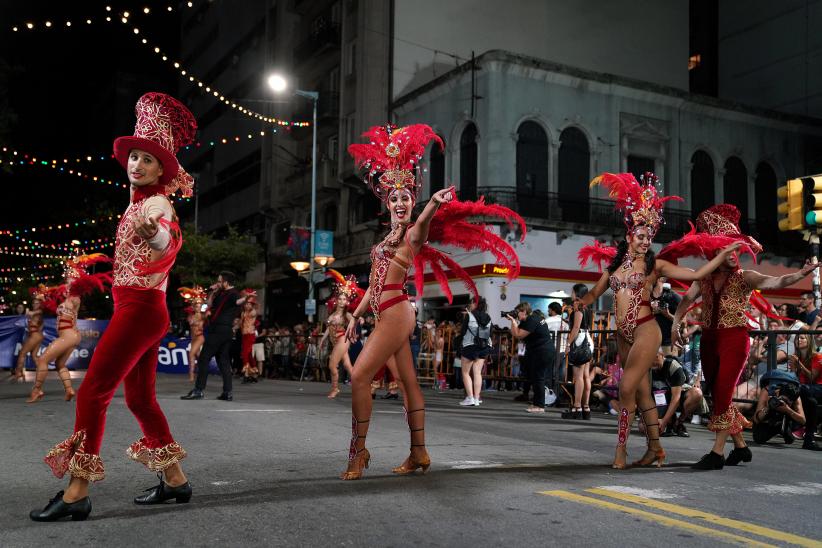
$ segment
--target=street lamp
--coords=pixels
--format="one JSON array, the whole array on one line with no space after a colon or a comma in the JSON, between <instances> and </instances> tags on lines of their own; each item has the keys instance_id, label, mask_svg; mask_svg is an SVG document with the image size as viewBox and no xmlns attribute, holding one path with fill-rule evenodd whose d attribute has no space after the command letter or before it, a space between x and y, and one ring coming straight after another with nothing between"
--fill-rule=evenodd
<instances>
[{"instance_id":1,"label":"street lamp","mask_svg":"<svg viewBox=\"0 0 822 548\"><path fill-rule=\"evenodd\" d=\"M316 209L317 163L317 116L319 92L296 89L293 94L312 100L313 106L312 166L311 189L310 232L309 273L309 300L314 301L314 273L315 253ZM288 87L288 82L286 78L279 74L273 74L268 77L267 81L270 88L276 93L283 93ZM313 314L309 314L309 321L313 321Z\"/></svg>"}]
</instances>

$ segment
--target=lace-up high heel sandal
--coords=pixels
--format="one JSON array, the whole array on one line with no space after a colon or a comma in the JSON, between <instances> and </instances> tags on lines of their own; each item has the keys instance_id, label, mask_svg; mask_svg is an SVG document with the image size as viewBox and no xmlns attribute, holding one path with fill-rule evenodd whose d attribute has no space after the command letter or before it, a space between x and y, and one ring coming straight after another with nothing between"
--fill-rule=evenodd
<instances>
[{"instance_id":1,"label":"lace-up high heel sandal","mask_svg":"<svg viewBox=\"0 0 822 548\"><path fill-rule=\"evenodd\" d=\"M65 401L71 401L75 395L75 391L72 386L71 377L70 371L65 367L64 367L58 371L58 375L63 384L65 393L64 397Z\"/></svg>"},{"instance_id":2,"label":"lace-up high heel sandal","mask_svg":"<svg viewBox=\"0 0 822 548\"><path fill-rule=\"evenodd\" d=\"M363 474L363 470L368 468L370 460L370 454L364 446L365 442L363 440L361 449L357 449L357 444L359 439L366 440L366 435L359 435L359 425L369 423L371 419L361 421L352 416L352 436L349 453L349 463L346 471L341 474L340 478L343 480L357 480L361 478Z\"/></svg>"},{"instance_id":3,"label":"lace-up high heel sandal","mask_svg":"<svg viewBox=\"0 0 822 548\"><path fill-rule=\"evenodd\" d=\"M412 451L404 462L399 466L393 469L393 473L400 475L408 475L420 468L424 475L429 468L431 463L430 458L426 451L423 457L418 458L413 455L413 447L425 447L424 438L424 427L415 428L412 422L412 417L421 417L424 425L424 415L414 415L417 413L424 413L425 408L418 409L406 412L406 417L410 433ZM415 436L422 439L414 440ZM420 442L422 443L415 443L415 441Z\"/></svg>"},{"instance_id":4,"label":"lace-up high heel sandal","mask_svg":"<svg viewBox=\"0 0 822 548\"><path fill-rule=\"evenodd\" d=\"M645 414L656 410L656 406L645 410L640 410L640 414L642 421L645 426L645 432L647 443L647 449L645 455L639 460L633 462L633 466L649 466L655 464L657 468L662 468L666 457L666 453L662 447L655 449L651 449L651 442L655 441L659 442L659 422L648 424L645 420ZM652 437L651 428L656 427L656 437Z\"/></svg>"}]
</instances>

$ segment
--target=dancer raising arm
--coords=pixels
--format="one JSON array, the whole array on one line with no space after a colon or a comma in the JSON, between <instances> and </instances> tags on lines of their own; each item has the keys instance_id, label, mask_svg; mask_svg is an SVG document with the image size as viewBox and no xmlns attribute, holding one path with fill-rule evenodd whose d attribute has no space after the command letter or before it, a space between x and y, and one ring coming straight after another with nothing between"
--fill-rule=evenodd
<instances>
[{"instance_id":1,"label":"dancer raising arm","mask_svg":"<svg viewBox=\"0 0 822 548\"><path fill-rule=\"evenodd\" d=\"M115 251L113 287L114 313L98 344L77 397L76 417L73 435L50 449L45 461L59 479L68 472L71 477L67 489L58 493L42 510L33 510L29 516L36 521L54 521L64 517L83 521L90 513L89 482L104 480L105 470L100 454L108 407L119 384L124 383L125 403L139 423L144 436L129 446L126 452L131 458L162 476L159 485L133 500L137 504L160 504L172 498L179 503L189 501L192 491L179 463L187 454L171 435L166 417L156 401L155 382L159 344L170 326L165 291L169 272L182 243L175 213L168 196L180 189L184 196L192 196L193 179L179 164L175 156L179 149L192 141L196 131L196 122L186 107L170 96L160 93L147 93L140 98L136 107L137 121L134 136L120 137L114 141L114 157L126 171L131 187L130 202L118 225Z\"/></svg>"},{"instance_id":2,"label":"dancer raising arm","mask_svg":"<svg viewBox=\"0 0 822 548\"><path fill-rule=\"evenodd\" d=\"M327 326L319 342L318 348L322 349L326 340L330 338L332 347L328 362L328 366L332 383L331 389L327 397L331 399L336 398L340 391L339 384L339 365L341 361L350 378L353 374L352 365L348 353L350 342L345 335L347 327L352 317L351 311L356 309L359 305L365 292L358 286L353 275L344 278L337 270L329 269L327 276L333 277L336 281L334 288L334 296L328 300L326 304L329 312L329 316L326 322Z\"/></svg>"},{"instance_id":3,"label":"dancer raising arm","mask_svg":"<svg viewBox=\"0 0 822 548\"><path fill-rule=\"evenodd\" d=\"M649 372L661 342L661 333L650 307L650 293L658 275L689 282L700 279L717 268L739 246L737 242L726 247L711 261L696 271L657 259L650 247L656 233L663 222L662 214L664 203L672 199L682 200L677 196L662 197L656 189L658 178L651 173L645 173L638 182L631 173L614 174L606 173L592 180L591 185L601 184L607 188L611 197L616 199L615 209L623 212L627 238L615 249L594 244L581 248L579 256L582 267L592 258L601 263L610 257L610 264L591 291L576 302L586 307L591 304L610 287L614 294L614 308L617 330L617 341L623 372L619 387L619 406L618 438L613 465L614 469L625 469L627 464L627 440L637 405L644 423L647 442L646 454L633 465L647 466L655 463L659 468L664 462L666 455L659 441L659 425L656 404L651 390Z\"/></svg>"},{"instance_id":4,"label":"dancer raising arm","mask_svg":"<svg viewBox=\"0 0 822 548\"><path fill-rule=\"evenodd\" d=\"M752 460L752 453L745 443L742 433L743 428L750 425L732 402L733 393L744 370L749 354L748 317L745 312L749 302L767 315L772 315L767 304L755 290L769 290L785 288L803 279L820 265L808 263L799 271L777 277L764 275L752 270L742 270L737 254L727 254L717 270L692 283L675 312L672 330L672 344L676 344L680 337L680 325L683 317L701 295L702 301L702 336L700 340L700 358L707 385L712 393L712 412L708 428L715 433L714 446L692 467L703 470L714 470ZM752 237L742 234L739 227L740 211L732 204L718 204L704 211L698 216L696 230L665 247L659 254L672 262L686 256L714 257L718 249L732 241L738 241L752 256L762 251L761 245ZM732 437L735 447L725 459L724 448L728 436Z\"/></svg>"},{"instance_id":5,"label":"dancer raising arm","mask_svg":"<svg viewBox=\"0 0 822 548\"><path fill-rule=\"evenodd\" d=\"M106 255L97 253L97 254L77 256L67 260L64 274L65 284L50 290L43 306L57 314L57 336L42 354L34 357L36 368L35 383L27 403L35 403L44 397L42 388L48 373L48 364L54 360L58 375L63 384L66 402L72 400L75 395L71 380L71 374L67 367L67 363L73 351L81 341L81 336L77 326L77 317L81 304L82 297L96 290L102 291L105 283L110 283L112 276L108 273L87 274L86 269L93 264L111 261Z\"/></svg>"},{"instance_id":6,"label":"dancer raising arm","mask_svg":"<svg viewBox=\"0 0 822 548\"><path fill-rule=\"evenodd\" d=\"M390 232L371 252L372 265L368 290L349 321L345 336L350 340L354 338L357 319L370 307L378 322L355 363L352 379L352 432L347 470L340 477L347 480L360 479L371 457L365 445L372 409L370 385L376 371L393 357L404 389L407 419L410 432L410 454L403 464L392 470L398 474L409 474L420 468L424 472L430 467L430 459L425 447L424 425L425 413L423 396L416 378L409 340L415 325L415 315L409 302L406 285L409 267L414 264L418 297L422 295L424 268L429 264L449 299L451 295L443 265L453 271L466 282L474 295L478 297L476 287L464 270L446 255L427 244L428 240L458 245L464 249L491 251L508 270L509 278L519 273L519 262L513 248L483 226L469 223L463 218L474 215L498 216L519 221L524 239L525 229L521 218L503 206L485 205L483 201L461 203L454 201L454 186L435 192L413 224L411 218L419 187L419 163L428 142L433 140L442 148L442 142L428 125L419 124L400 128L376 125L363 135L369 143L350 145L349 150L358 166L367 169L366 183L388 208L391 220Z\"/></svg>"}]
</instances>

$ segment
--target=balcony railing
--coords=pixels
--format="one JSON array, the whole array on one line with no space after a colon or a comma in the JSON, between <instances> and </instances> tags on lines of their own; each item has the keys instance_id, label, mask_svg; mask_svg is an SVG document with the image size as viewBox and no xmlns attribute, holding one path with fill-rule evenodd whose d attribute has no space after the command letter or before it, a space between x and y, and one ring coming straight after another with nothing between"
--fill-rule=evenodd
<instances>
[{"instance_id":1,"label":"balcony railing","mask_svg":"<svg viewBox=\"0 0 822 548\"><path fill-rule=\"evenodd\" d=\"M582 200L563 196L557 193L519 193L515 187L492 187L484 186L478 188L477 193L485 196L487 202L504 205L516 211L524 217L546 220L557 228L573 228L594 234L614 232L624 227L622 215L614 209L613 201L605 199L596 199ZM690 229L688 222L691 213L686 210L666 208L664 213L665 223L657 235L657 241L669 241L681 236Z\"/></svg>"}]
</instances>

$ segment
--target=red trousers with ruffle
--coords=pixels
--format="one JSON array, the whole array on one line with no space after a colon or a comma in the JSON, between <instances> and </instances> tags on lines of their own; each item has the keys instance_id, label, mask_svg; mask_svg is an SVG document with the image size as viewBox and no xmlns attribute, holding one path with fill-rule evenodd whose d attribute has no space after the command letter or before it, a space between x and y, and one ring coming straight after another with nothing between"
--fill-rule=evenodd
<instances>
[{"instance_id":1,"label":"red trousers with ruffle","mask_svg":"<svg viewBox=\"0 0 822 548\"><path fill-rule=\"evenodd\" d=\"M728 430L733 434L740 432L747 421L732 403L733 394L746 365L750 348L750 341L746 327L735 327L719 329L704 329L700 343L700 356L703 372L712 394L713 406L712 415L707 429L714 431Z\"/></svg>"},{"instance_id":2,"label":"red trousers with ruffle","mask_svg":"<svg viewBox=\"0 0 822 548\"><path fill-rule=\"evenodd\" d=\"M139 423L144 436L128 448L127 455L155 471L163 470L185 457L185 451L173 440L166 418L156 400L155 383L159 344L168 330L169 320L164 291L116 286L113 289L114 313L94 352L89 368L77 394L76 416L74 434L49 452L45 460L57 477L61 477L68 471L74 476L94 481L104 479L104 469L99 454L105 427L107 409L118 386L124 382L125 403Z\"/></svg>"},{"instance_id":3,"label":"red trousers with ruffle","mask_svg":"<svg viewBox=\"0 0 822 548\"><path fill-rule=\"evenodd\" d=\"M244 366L247 365L254 370L257 366L256 361L253 356L253 346L257 336L253 334L243 334L241 342L241 359Z\"/></svg>"}]
</instances>

